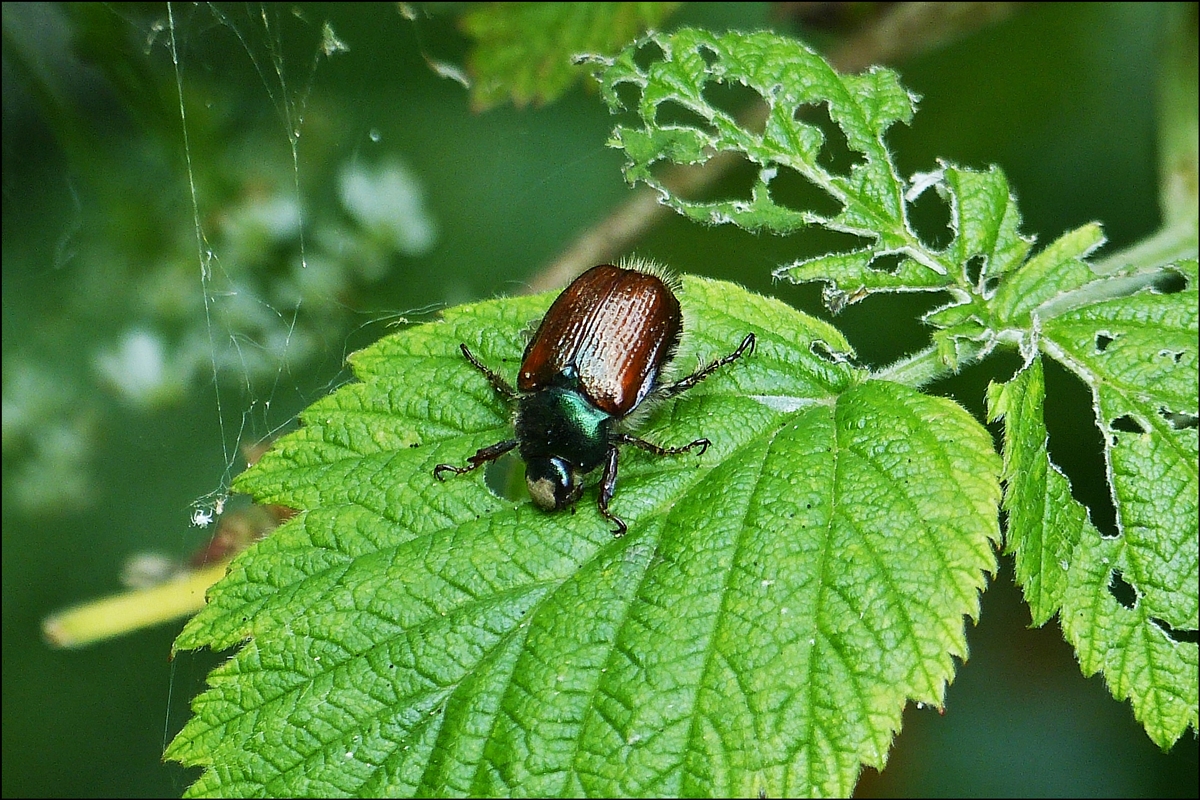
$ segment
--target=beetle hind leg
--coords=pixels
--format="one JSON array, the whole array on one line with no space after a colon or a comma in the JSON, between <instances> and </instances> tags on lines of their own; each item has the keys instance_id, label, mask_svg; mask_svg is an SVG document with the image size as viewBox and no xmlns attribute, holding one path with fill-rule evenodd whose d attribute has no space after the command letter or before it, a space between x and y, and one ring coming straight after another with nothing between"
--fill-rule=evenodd
<instances>
[{"instance_id":1,"label":"beetle hind leg","mask_svg":"<svg viewBox=\"0 0 1200 800\"><path fill-rule=\"evenodd\" d=\"M716 359L690 375L682 379L657 390L657 397L664 399L675 396L693 387L718 369L738 359L748 351L752 353L755 346L756 338L754 333L748 333L736 349L731 353L723 357Z\"/></svg>"},{"instance_id":2,"label":"beetle hind leg","mask_svg":"<svg viewBox=\"0 0 1200 800\"><path fill-rule=\"evenodd\" d=\"M659 456L678 455L700 448L699 456L705 452L711 443L707 438L700 438L680 447L663 447L627 434L618 434L612 437L613 442L617 444L629 444L651 453Z\"/></svg>"}]
</instances>

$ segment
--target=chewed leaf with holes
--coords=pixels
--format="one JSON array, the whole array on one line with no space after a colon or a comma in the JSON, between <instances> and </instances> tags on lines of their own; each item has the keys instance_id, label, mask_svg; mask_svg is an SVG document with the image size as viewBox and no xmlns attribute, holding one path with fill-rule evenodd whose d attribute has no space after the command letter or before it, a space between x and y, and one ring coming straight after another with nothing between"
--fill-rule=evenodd
<instances>
[{"instance_id":1,"label":"chewed leaf with holes","mask_svg":"<svg viewBox=\"0 0 1200 800\"><path fill-rule=\"evenodd\" d=\"M1119 508L1124 528L1116 538L1102 538L1079 503L1072 498L1067 479L1048 459L1043 418L1044 387L1040 357L1008 383L989 387L989 413L993 418L1004 417L1005 506L1009 519L1006 548L1015 555L1017 576L1038 625L1058 613L1066 637L1075 648L1085 674L1102 671L1115 698L1128 699L1151 738L1166 749L1189 728L1197 728L1198 682L1196 596L1196 476L1195 433L1192 429L1190 464L1182 465L1181 474L1141 483L1143 500L1169 504L1164 521L1173 528L1136 526L1128 508ZM1160 444L1161 448L1187 450L1187 441ZM1175 493L1190 477L1191 487L1186 498ZM1193 377L1195 339L1193 315Z\"/></svg>"},{"instance_id":2,"label":"chewed leaf with holes","mask_svg":"<svg viewBox=\"0 0 1200 800\"><path fill-rule=\"evenodd\" d=\"M949 291L954 298L947 310L957 321L972 315L983 318L984 299L1005 275L1021 266L1034 240L1019 233L1020 216L1005 176L997 166L982 172L943 163L937 172L916 175L904 198L910 204L931 187L949 205L952 239L944 248L921 253L917 246L892 269L882 268L875 248L817 256L780 268L775 274L796 282L821 281L826 283L825 301L834 309L878 291ZM938 327L951 327L935 313L925 319Z\"/></svg>"},{"instance_id":3,"label":"chewed leaf with holes","mask_svg":"<svg viewBox=\"0 0 1200 800\"><path fill-rule=\"evenodd\" d=\"M479 472L438 483L432 469L512 434L504 402L457 351L460 340L497 369L514 373L523 347L521 331L547 308L551 296L500 300L449 310L443 320L389 336L351 359L360 382L342 388L304 412L304 428L286 437L236 484L259 499L303 509L295 519L239 558L177 643L186 648L243 646L217 671L167 756L207 769L189 793L303 795L744 795L847 794L864 764L882 767L908 701L939 704L966 648L964 626L995 563L1000 466L988 433L959 406L891 383L865 380L835 328L727 283L685 278L680 295L686 328L679 370L728 351L749 331L759 336L756 350L688 392L652 410L638 434L665 445L711 438L707 454L660 458L627 447L612 508L630 525L626 537L614 539L589 487L574 512L542 513L527 499L493 495Z\"/></svg>"},{"instance_id":4,"label":"chewed leaf with holes","mask_svg":"<svg viewBox=\"0 0 1200 800\"><path fill-rule=\"evenodd\" d=\"M1178 277L1179 290L1167 295L1151 287L1130 296L1091 303L1043 322L1042 349L1076 373L1092 390L1098 426L1103 430L1108 470L1118 524L1127 552L1128 564L1121 565L1127 579L1141 590L1153 615L1175 629L1197 631L1198 604L1198 467L1197 270L1195 260L1167 268Z\"/></svg>"},{"instance_id":5,"label":"chewed leaf with holes","mask_svg":"<svg viewBox=\"0 0 1200 800\"><path fill-rule=\"evenodd\" d=\"M990 240L987 233L977 228L978 218L972 226L964 218L956 244L966 246L959 249L961 285L971 285L965 296L959 293L950 303L927 314L924 321L939 329L933 335L944 364L956 366L962 340L989 345L1001 338L1016 339L1021 352L1031 358L1037 339L1035 317L1049 316L1072 304L1076 306L1092 302L1088 298L1131 292L1128 284L1142 285L1150 283L1146 277L1097 275L1083 259L1105 242L1100 225L1088 224L1066 233L1025 261L1031 241L1014 235L1002 244L1003 236ZM1001 175L997 180L971 181L981 186L990 187L990 191L976 192L998 201L999 183L1008 191ZM967 271L979 259L979 277L972 280ZM946 170L957 178L953 183L965 184L961 170ZM963 203L961 195L956 195L956 208ZM971 213L956 211L956 215L967 216ZM998 176L998 169L987 175Z\"/></svg>"},{"instance_id":6,"label":"chewed leaf with holes","mask_svg":"<svg viewBox=\"0 0 1200 800\"><path fill-rule=\"evenodd\" d=\"M903 222L903 184L895 174L881 136L891 124L911 119L915 101L890 70L878 68L859 76L841 76L813 51L795 40L767 33L715 33L694 29L682 29L671 34L655 34L631 46L615 59L594 58L603 68L598 75L606 101L615 110L623 106L617 91L626 84L641 91L637 108L643 127L617 126L613 143L629 157L625 170L628 180L641 180L659 189L668 205L702 223L732 222L746 228L787 232L809 224L822 224L879 241L884 249L898 250L907 242ZM650 169L657 162L699 163L722 151L737 151L761 168L750 199L695 203L670 194ZM793 170L840 202L842 211L830 219L809 210L795 210L774 202L770 185L781 167ZM716 107L704 96L709 84L737 84L754 90L769 106L763 131L748 130L727 110ZM860 158L845 175L833 173L819 162L826 135L818 126L796 119L801 108L825 103L830 117L845 135L847 147ZM701 118L704 125L658 124L658 113L662 105L676 105ZM660 55L643 68L638 62L655 47Z\"/></svg>"},{"instance_id":7,"label":"chewed leaf with holes","mask_svg":"<svg viewBox=\"0 0 1200 800\"><path fill-rule=\"evenodd\" d=\"M626 178L655 187L667 205L694 220L786 234L811 224L862 237L864 246L847 252L825 254L780 268L776 275L795 281L826 281L826 301L834 310L876 291L950 291L959 305L991 288L995 281L1021 264L1033 241L1019 233L1020 217L1004 174L996 167L982 173L942 163L937 171L914 176L911 183L899 177L883 137L890 125L911 120L916 100L889 70L875 67L860 75L840 75L816 53L798 41L768 33L714 33L687 29L649 36L614 59L595 58L604 95L614 111L623 107L620 89L635 86L641 126L617 126L612 143L627 154ZM699 164L722 152L738 153L759 168L757 179L746 198L711 201L692 200L673 194L653 168L662 163ZM941 249L923 243L908 221L908 205L931 187L949 204L953 240ZM780 201L771 184L785 171L795 173L840 206L834 215ZM752 90L765 106L765 123L753 124L710 101L710 88L736 85ZM854 162L839 172L831 162L832 136L841 137ZM823 129L814 120L818 106L824 106L832 126ZM696 125L674 121L676 107L683 110Z\"/></svg>"}]
</instances>

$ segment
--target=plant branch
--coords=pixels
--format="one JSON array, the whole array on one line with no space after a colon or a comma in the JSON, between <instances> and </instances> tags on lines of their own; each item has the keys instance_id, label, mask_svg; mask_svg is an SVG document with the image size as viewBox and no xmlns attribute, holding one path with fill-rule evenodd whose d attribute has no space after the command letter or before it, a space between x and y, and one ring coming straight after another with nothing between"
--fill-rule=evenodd
<instances>
[{"instance_id":1,"label":"plant branch","mask_svg":"<svg viewBox=\"0 0 1200 800\"><path fill-rule=\"evenodd\" d=\"M1186 258L1196 258L1198 235L1195 219L1163 228L1150 237L1135 243L1129 247L1111 254L1093 264L1092 269L1099 275L1109 275L1125 270L1143 270L1163 265Z\"/></svg>"},{"instance_id":2,"label":"plant branch","mask_svg":"<svg viewBox=\"0 0 1200 800\"><path fill-rule=\"evenodd\" d=\"M959 372L965 367L978 361L991 352L999 339L1010 338L1003 336L980 340L961 338L956 341L956 365L948 364L939 353L936 345L931 345L912 355L904 357L890 365L877 371L872 375L872 379L889 381L901 384L914 389L919 389L935 381Z\"/></svg>"}]
</instances>

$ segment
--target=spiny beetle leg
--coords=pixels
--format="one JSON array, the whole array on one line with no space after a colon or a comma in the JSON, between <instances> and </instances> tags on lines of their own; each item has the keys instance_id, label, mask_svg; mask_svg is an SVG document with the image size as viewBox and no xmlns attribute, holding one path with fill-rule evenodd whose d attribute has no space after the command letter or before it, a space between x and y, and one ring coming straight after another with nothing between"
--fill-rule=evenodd
<instances>
[{"instance_id":1,"label":"spiny beetle leg","mask_svg":"<svg viewBox=\"0 0 1200 800\"><path fill-rule=\"evenodd\" d=\"M612 437L614 444L629 444L659 456L683 454L696 448L700 448L699 456L705 453L711 442L706 438L697 439L686 445L677 447L663 447L627 434L618 434Z\"/></svg>"},{"instance_id":2,"label":"spiny beetle leg","mask_svg":"<svg viewBox=\"0 0 1200 800\"><path fill-rule=\"evenodd\" d=\"M715 360L692 374L672 384L665 386L658 390L658 396L663 399L675 396L691 388L720 368L736 360L748 351L752 353L754 349L756 338L754 333L749 333L742 341L738 348L730 354Z\"/></svg>"},{"instance_id":3,"label":"spiny beetle leg","mask_svg":"<svg viewBox=\"0 0 1200 800\"><path fill-rule=\"evenodd\" d=\"M619 518L609 511L608 505L614 494L615 490L618 468L618 449L615 445L608 449L598 497L598 507L601 514L618 527L611 532L616 539L624 536L627 531L627 525Z\"/></svg>"},{"instance_id":4,"label":"spiny beetle leg","mask_svg":"<svg viewBox=\"0 0 1200 800\"><path fill-rule=\"evenodd\" d=\"M464 357L487 378L496 391L511 400L517 398L518 394L502 376L484 364L473 355L465 343L460 343L460 349Z\"/></svg>"},{"instance_id":5,"label":"spiny beetle leg","mask_svg":"<svg viewBox=\"0 0 1200 800\"><path fill-rule=\"evenodd\" d=\"M611 439L611 446L607 452L598 499L598 506L602 515L617 526L612 532L615 537L619 538L627 532L627 525L618 517L609 510L609 503L614 495L618 471L619 451L616 444L628 444L661 456L681 454L699 448L702 455L710 444L710 440L702 438L680 447L663 447L627 434L616 434Z\"/></svg>"}]
</instances>

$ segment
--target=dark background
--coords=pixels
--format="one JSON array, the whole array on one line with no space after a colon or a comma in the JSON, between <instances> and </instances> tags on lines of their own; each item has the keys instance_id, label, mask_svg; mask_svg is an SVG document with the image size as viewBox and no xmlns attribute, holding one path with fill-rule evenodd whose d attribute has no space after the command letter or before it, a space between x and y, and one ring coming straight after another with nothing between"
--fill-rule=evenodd
<instances>
[{"instance_id":1,"label":"dark background","mask_svg":"<svg viewBox=\"0 0 1200 800\"><path fill-rule=\"evenodd\" d=\"M519 290L576 236L628 196L617 153L603 146L614 122L594 93L578 88L548 107L472 112L463 87L432 74L427 59L462 63L466 46L448 11L411 23L392 6L329 5L270 12L264 29L260 7L175 6L175 30L190 142L185 150L164 6L14 6L5 4L3 91L3 353L4 375L3 566L3 795L8 796L178 795L195 776L159 759L220 654L168 655L178 622L77 651L51 649L41 640L41 619L61 607L115 591L123 563L131 554L156 550L183 559L212 536L188 525L192 501L224 486L239 447L273 431L341 380L344 355L387 332L394 313L421 320L441 306ZM1025 225L1043 243L1089 220L1102 221L1115 250L1156 229L1155 69L1168 8L1143 4L1034 6L940 49L894 65L922 99L914 124L888 136L903 174L933 168L937 156L976 168L999 163L1016 189ZM1055 623L1034 631L1004 558L944 711L909 709L886 771L863 775L861 794L1197 796L1197 740L1190 733L1163 755L1097 676L1085 680ZM258 308L283 310L296 242L236 246L216 237L232 211L265 197L304 198L307 270L317 284L327 263L354 264L361 238L341 248L321 236L329 220L346 219L336 202L336 174L345 164L375 164L400 158L422 182L439 237L422 255L387 254L381 271L317 287L303 319L322 335L314 352L285 349L264 372L223 365L186 374L152 403L123 400L98 378L97 357L134 324L175 343L205 327L191 191L196 188L200 225L228 270L255 262ZM683 271L734 280L824 317L817 289L772 283L770 270L818 247L803 235L780 239L670 219L634 247ZM1113 523L1088 393L1075 379L1048 364L1051 451L1102 528ZM926 344L929 332L913 321L936 297L872 298L836 318L868 364L884 364ZM768 3L686 5L668 23L775 29L828 43L837 35L805 30ZM1002 355L935 386L981 416L986 382L1008 378L1017 361ZM315 59L325 21L351 49L328 59ZM289 114L299 135L294 158L287 131ZM164 311L162 297L184 297L182 308ZM233 331L217 319L218 342ZM734 173L717 194L746 179Z\"/></svg>"}]
</instances>

